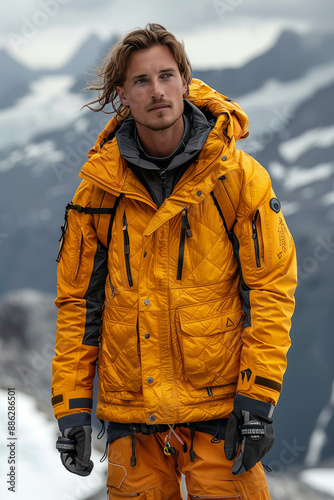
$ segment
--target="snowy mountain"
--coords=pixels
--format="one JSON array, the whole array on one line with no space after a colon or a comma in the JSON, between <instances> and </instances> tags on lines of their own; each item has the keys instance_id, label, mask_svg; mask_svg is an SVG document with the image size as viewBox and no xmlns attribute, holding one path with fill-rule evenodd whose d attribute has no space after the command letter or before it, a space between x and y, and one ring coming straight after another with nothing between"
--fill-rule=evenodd
<instances>
[{"instance_id":1,"label":"snowy mountain","mask_svg":"<svg viewBox=\"0 0 334 500\"><path fill-rule=\"evenodd\" d=\"M0 108L7 108L13 106L18 99L29 92L29 84L35 79L39 77L39 73L31 70L10 57L4 49L0 49L0 65L2 69L0 84Z\"/></svg>"},{"instance_id":2,"label":"snowy mountain","mask_svg":"<svg viewBox=\"0 0 334 500\"><path fill-rule=\"evenodd\" d=\"M312 68L320 67L329 63L333 63L333 53L332 49L334 41L334 35L322 35L315 33L303 37L291 31L287 31L282 33L277 42L272 48L265 53L247 63L241 68L228 68L220 70L206 71L196 71L196 76L204 81L209 82L211 86L218 90L224 89L224 93L234 99L247 93L255 91L263 86L266 81L275 80L282 83L288 83L299 79Z\"/></svg>"},{"instance_id":3,"label":"snowy mountain","mask_svg":"<svg viewBox=\"0 0 334 500\"><path fill-rule=\"evenodd\" d=\"M270 172L276 193L280 199L297 247L299 276L288 368L284 381L284 390L275 413L276 444L268 456L268 465L274 464L273 470L303 465L307 458L307 467L316 467L333 458L334 427L332 397L332 384L334 379L332 321L334 261L334 129L332 117L332 105L334 98L334 74L333 37L318 34L303 36L286 31L271 50L240 68L209 71L194 71L194 75L239 103L250 116L250 137L238 145L259 160ZM79 109L90 99L80 91L85 85L85 72L90 70L107 47L94 38L61 70L17 77L22 84L16 92L19 99L8 98L8 106L0 111L0 174L2 189L0 200L0 291L6 304L8 291L32 287L54 298L56 286L56 258L64 209L80 181L77 176L89 150L110 116ZM24 343L4 351L6 360L0 380L5 380L15 365L25 364ZM54 313L46 306L41 320L40 347L48 345L54 332ZM13 316L14 326L5 331L0 327L1 347L5 346L8 337L15 339L15 321L25 324L20 312ZM50 403L46 395L48 380L45 376L45 388L40 387L46 406ZM17 64L7 59L4 64ZM27 329L26 338L30 337L31 331Z\"/></svg>"}]
</instances>

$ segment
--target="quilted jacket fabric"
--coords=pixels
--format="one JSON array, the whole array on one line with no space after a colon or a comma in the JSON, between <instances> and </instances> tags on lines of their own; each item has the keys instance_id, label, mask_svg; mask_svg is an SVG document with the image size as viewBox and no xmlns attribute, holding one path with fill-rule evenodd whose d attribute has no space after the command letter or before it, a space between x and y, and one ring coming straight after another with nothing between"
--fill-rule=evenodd
<instances>
[{"instance_id":1,"label":"quilted jacket fabric","mask_svg":"<svg viewBox=\"0 0 334 500\"><path fill-rule=\"evenodd\" d=\"M186 171L170 195L158 209L146 190L129 168L119 151L116 137L106 141L117 125L114 117L99 137L80 173L82 180L73 200L74 206L100 209L99 213L70 209L58 269L58 295L56 304L59 308L52 388L55 415L68 427L88 420L92 405L93 382L97 363L99 382L97 416L103 420L126 423L180 423L226 417L231 413L236 395L245 402L276 405L281 390L290 340L289 333L294 306L293 296L296 284L296 264L294 244L266 170L252 158L235 147L236 140L248 136L248 118L239 107L198 80L193 80L187 99L204 112L216 116L216 123L198 157ZM110 210L117 203L108 245Z\"/></svg>"}]
</instances>

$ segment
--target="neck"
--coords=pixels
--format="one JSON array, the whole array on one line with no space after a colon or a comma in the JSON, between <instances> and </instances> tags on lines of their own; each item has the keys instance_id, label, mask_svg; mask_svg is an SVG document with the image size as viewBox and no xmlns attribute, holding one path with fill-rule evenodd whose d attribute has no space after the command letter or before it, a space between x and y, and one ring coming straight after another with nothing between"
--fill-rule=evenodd
<instances>
[{"instance_id":1,"label":"neck","mask_svg":"<svg viewBox=\"0 0 334 500\"><path fill-rule=\"evenodd\" d=\"M148 155L153 157L160 158L168 157L174 152L181 140L184 132L184 126L183 117L181 116L179 120L172 126L166 129L160 130L151 130L137 123L137 129L140 141L143 148Z\"/></svg>"}]
</instances>

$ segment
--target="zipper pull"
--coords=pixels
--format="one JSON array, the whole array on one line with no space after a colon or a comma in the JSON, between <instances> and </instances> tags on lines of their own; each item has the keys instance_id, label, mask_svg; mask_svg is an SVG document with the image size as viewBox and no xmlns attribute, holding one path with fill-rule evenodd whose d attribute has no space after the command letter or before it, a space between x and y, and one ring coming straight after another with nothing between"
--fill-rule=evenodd
<instances>
[{"instance_id":1,"label":"zipper pull","mask_svg":"<svg viewBox=\"0 0 334 500\"><path fill-rule=\"evenodd\" d=\"M125 214L124 215L122 219L123 227L122 229L124 233L124 249L125 255L128 255L130 252L130 246L128 242L127 224L127 220Z\"/></svg>"},{"instance_id":2,"label":"zipper pull","mask_svg":"<svg viewBox=\"0 0 334 500\"><path fill-rule=\"evenodd\" d=\"M122 230L123 228L123 231L126 231L127 229L127 222L125 214L122 219L123 226Z\"/></svg>"},{"instance_id":3,"label":"zipper pull","mask_svg":"<svg viewBox=\"0 0 334 500\"><path fill-rule=\"evenodd\" d=\"M166 188L167 178L166 171L164 170L160 172L160 176L162 191L162 195L164 201L166 197Z\"/></svg>"},{"instance_id":4,"label":"zipper pull","mask_svg":"<svg viewBox=\"0 0 334 500\"><path fill-rule=\"evenodd\" d=\"M160 176L161 180L161 184L164 185L166 184L166 173L165 171L161 171Z\"/></svg>"},{"instance_id":5,"label":"zipper pull","mask_svg":"<svg viewBox=\"0 0 334 500\"><path fill-rule=\"evenodd\" d=\"M192 230L191 230L188 218L188 207L186 207L184 212L186 225L186 232L187 238L191 238L193 236L192 234Z\"/></svg>"}]
</instances>

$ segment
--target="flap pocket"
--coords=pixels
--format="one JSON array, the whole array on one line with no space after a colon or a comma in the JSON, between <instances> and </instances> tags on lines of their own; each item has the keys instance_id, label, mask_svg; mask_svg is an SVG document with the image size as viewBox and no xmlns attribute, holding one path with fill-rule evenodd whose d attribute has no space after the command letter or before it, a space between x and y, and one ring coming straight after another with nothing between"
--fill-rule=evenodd
<instances>
[{"instance_id":1,"label":"flap pocket","mask_svg":"<svg viewBox=\"0 0 334 500\"><path fill-rule=\"evenodd\" d=\"M122 485L123 482L127 475L127 472L124 466L109 462L108 463L108 474L107 485L119 489Z\"/></svg>"},{"instance_id":2,"label":"flap pocket","mask_svg":"<svg viewBox=\"0 0 334 500\"><path fill-rule=\"evenodd\" d=\"M243 315L243 311L240 310L218 316L208 317L200 320L194 320L193 307L190 312L187 308L179 310L180 323L183 331L192 336L203 336L213 335L218 333L222 333L234 330L238 325Z\"/></svg>"},{"instance_id":3,"label":"flap pocket","mask_svg":"<svg viewBox=\"0 0 334 500\"><path fill-rule=\"evenodd\" d=\"M241 343L241 336L243 329L243 322L244 314L241 308L222 314L222 304L215 302L211 304L206 304L179 309L179 326L177 326L181 349L181 353L185 374L195 389L199 389L207 387L222 386L236 383L239 371Z\"/></svg>"}]
</instances>

